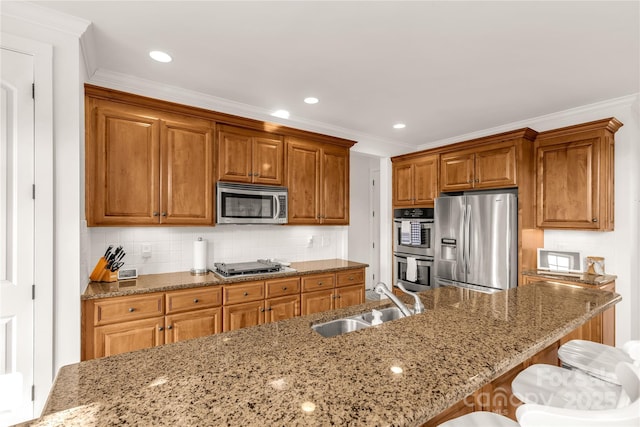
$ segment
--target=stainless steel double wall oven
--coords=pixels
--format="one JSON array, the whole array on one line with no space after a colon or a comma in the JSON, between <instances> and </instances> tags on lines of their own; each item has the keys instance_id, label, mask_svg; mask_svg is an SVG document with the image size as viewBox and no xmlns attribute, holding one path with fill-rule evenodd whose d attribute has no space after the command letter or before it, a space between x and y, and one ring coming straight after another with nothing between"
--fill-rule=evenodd
<instances>
[{"instance_id":1,"label":"stainless steel double wall oven","mask_svg":"<svg viewBox=\"0 0 640 427\"><path fill-rule=\"evenodd\" d=\"M420 292L434 288L434 259L435 241L434 208L405 208L394 210L393 244L394 258L394 282L400 282L409 290Z\"/></svg>"}]
</instances>

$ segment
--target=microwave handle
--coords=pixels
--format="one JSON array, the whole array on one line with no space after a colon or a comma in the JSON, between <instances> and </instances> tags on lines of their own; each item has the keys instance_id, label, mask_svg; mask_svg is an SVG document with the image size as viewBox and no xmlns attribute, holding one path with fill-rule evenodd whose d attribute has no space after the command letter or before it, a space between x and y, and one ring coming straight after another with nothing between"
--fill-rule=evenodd
<instances>
[{"instance_id":1,"label":"microwave handle","mask_svg":"<svg viewBox=\"0 0 640 427\"><path fill-rule=\"evenodd\" d=\"M279 218L281 209L281 207L279 199L277 195L273 195L274 200L276 208L275 210L273 219L275 219Z\"/></svg>"}]
</instances>

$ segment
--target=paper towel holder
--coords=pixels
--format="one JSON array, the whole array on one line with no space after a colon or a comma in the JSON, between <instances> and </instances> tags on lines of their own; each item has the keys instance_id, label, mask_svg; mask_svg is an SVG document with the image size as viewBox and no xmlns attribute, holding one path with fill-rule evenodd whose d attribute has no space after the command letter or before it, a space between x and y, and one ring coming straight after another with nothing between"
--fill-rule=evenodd
<instances>
[{"instance_id":1,"label":"paper towel holder","mask_svg":"<svg viewBox=\"0 0 640 427\"><path fill-rule=\"evenodd\" d=\"M195 267L190 270L191 275L206 275L208 272L208 268L206 266L203 268L195 268ZM198 237L197 241L199 242L203 241L203 237ZM205 263L206 265L206 246L205 248ZM195 249L194 251L194 259L195 257Z\"/></svg>"}]
</instances>

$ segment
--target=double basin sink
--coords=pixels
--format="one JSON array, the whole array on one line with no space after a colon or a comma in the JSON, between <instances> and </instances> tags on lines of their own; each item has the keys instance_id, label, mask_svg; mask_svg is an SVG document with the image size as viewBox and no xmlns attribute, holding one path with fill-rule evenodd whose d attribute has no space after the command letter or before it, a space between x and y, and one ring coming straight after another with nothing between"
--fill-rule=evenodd
<instances>
[{"instance_id":1,"label":"double basin sink","mask_svg":"<svg viewBox=\"0 0 640 427\"><path fill-rule=\"evenodd\" d=\"M355 331L373 326L373 322L374 318L373 311L356 315L337 319L319 324L312 325L311 328L324 337L332 337ZM404 316L400 310L396 307L389 307L374 310L381 313L380 320L382 323L398 319Z\"/></svg>"}]
</instances>

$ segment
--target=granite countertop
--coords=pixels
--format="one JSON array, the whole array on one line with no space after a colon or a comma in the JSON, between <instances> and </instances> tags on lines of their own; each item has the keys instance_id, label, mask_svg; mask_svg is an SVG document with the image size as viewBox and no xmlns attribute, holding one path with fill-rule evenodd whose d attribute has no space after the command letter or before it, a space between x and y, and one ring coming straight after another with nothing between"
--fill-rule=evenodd
<instances>
[{"instance_id":1,"label":"granite countertop","mask_svg":"<svg viewBox=\"0 0 640 427\"><path fill-rule=\"evenodd\" d=\"M420 293L426 312L332 338L324 338L309 328L313 324L359 313L390 304L387 300L282 321L66 366L60 369L41 418L27 424L36 426L63 425L99 426L128 424L149 425L380 425L417 426L532 356L621 299L617 293L538 282L495 294L486 294L450 286ZM391 366L402 368L402 373L392 373Z\"/></svg>"},{"instance_id":2,"label":"granite countertop","mask_svg":"<svg viewBox=\"0 0 640 427\"><path fill-rule=\"evenodd\" d=\"M541 277L552 280L559 280L579 283L583 285L601 286L612 282L616 280L618 276L605 274L603 275L598 275L585 273L575 274L567 274L555 273L543 270L531 270L527 271L523 271L521 275Z\"/></svg>"},{"instance_id":3,"label":"granite countertop","mask_svg":"<svg viewBox=\"0 0 640 427\"><path fill-rule=\"evenodd\" d=\"M291 268L296 271L290 271L260 275L240 276L229 278L223 278L211 272L204 275L193 275L189 272L182 272L142 275L135 279L119 281L110 283L102 282L90 282L80 298L84 300L165 291L203 286L226 285L250 281L265 280L286 277L338 271L349 269L368 267L368 264L339 259L326 259L291 263Z\"/></svg>"}]
</instances>

